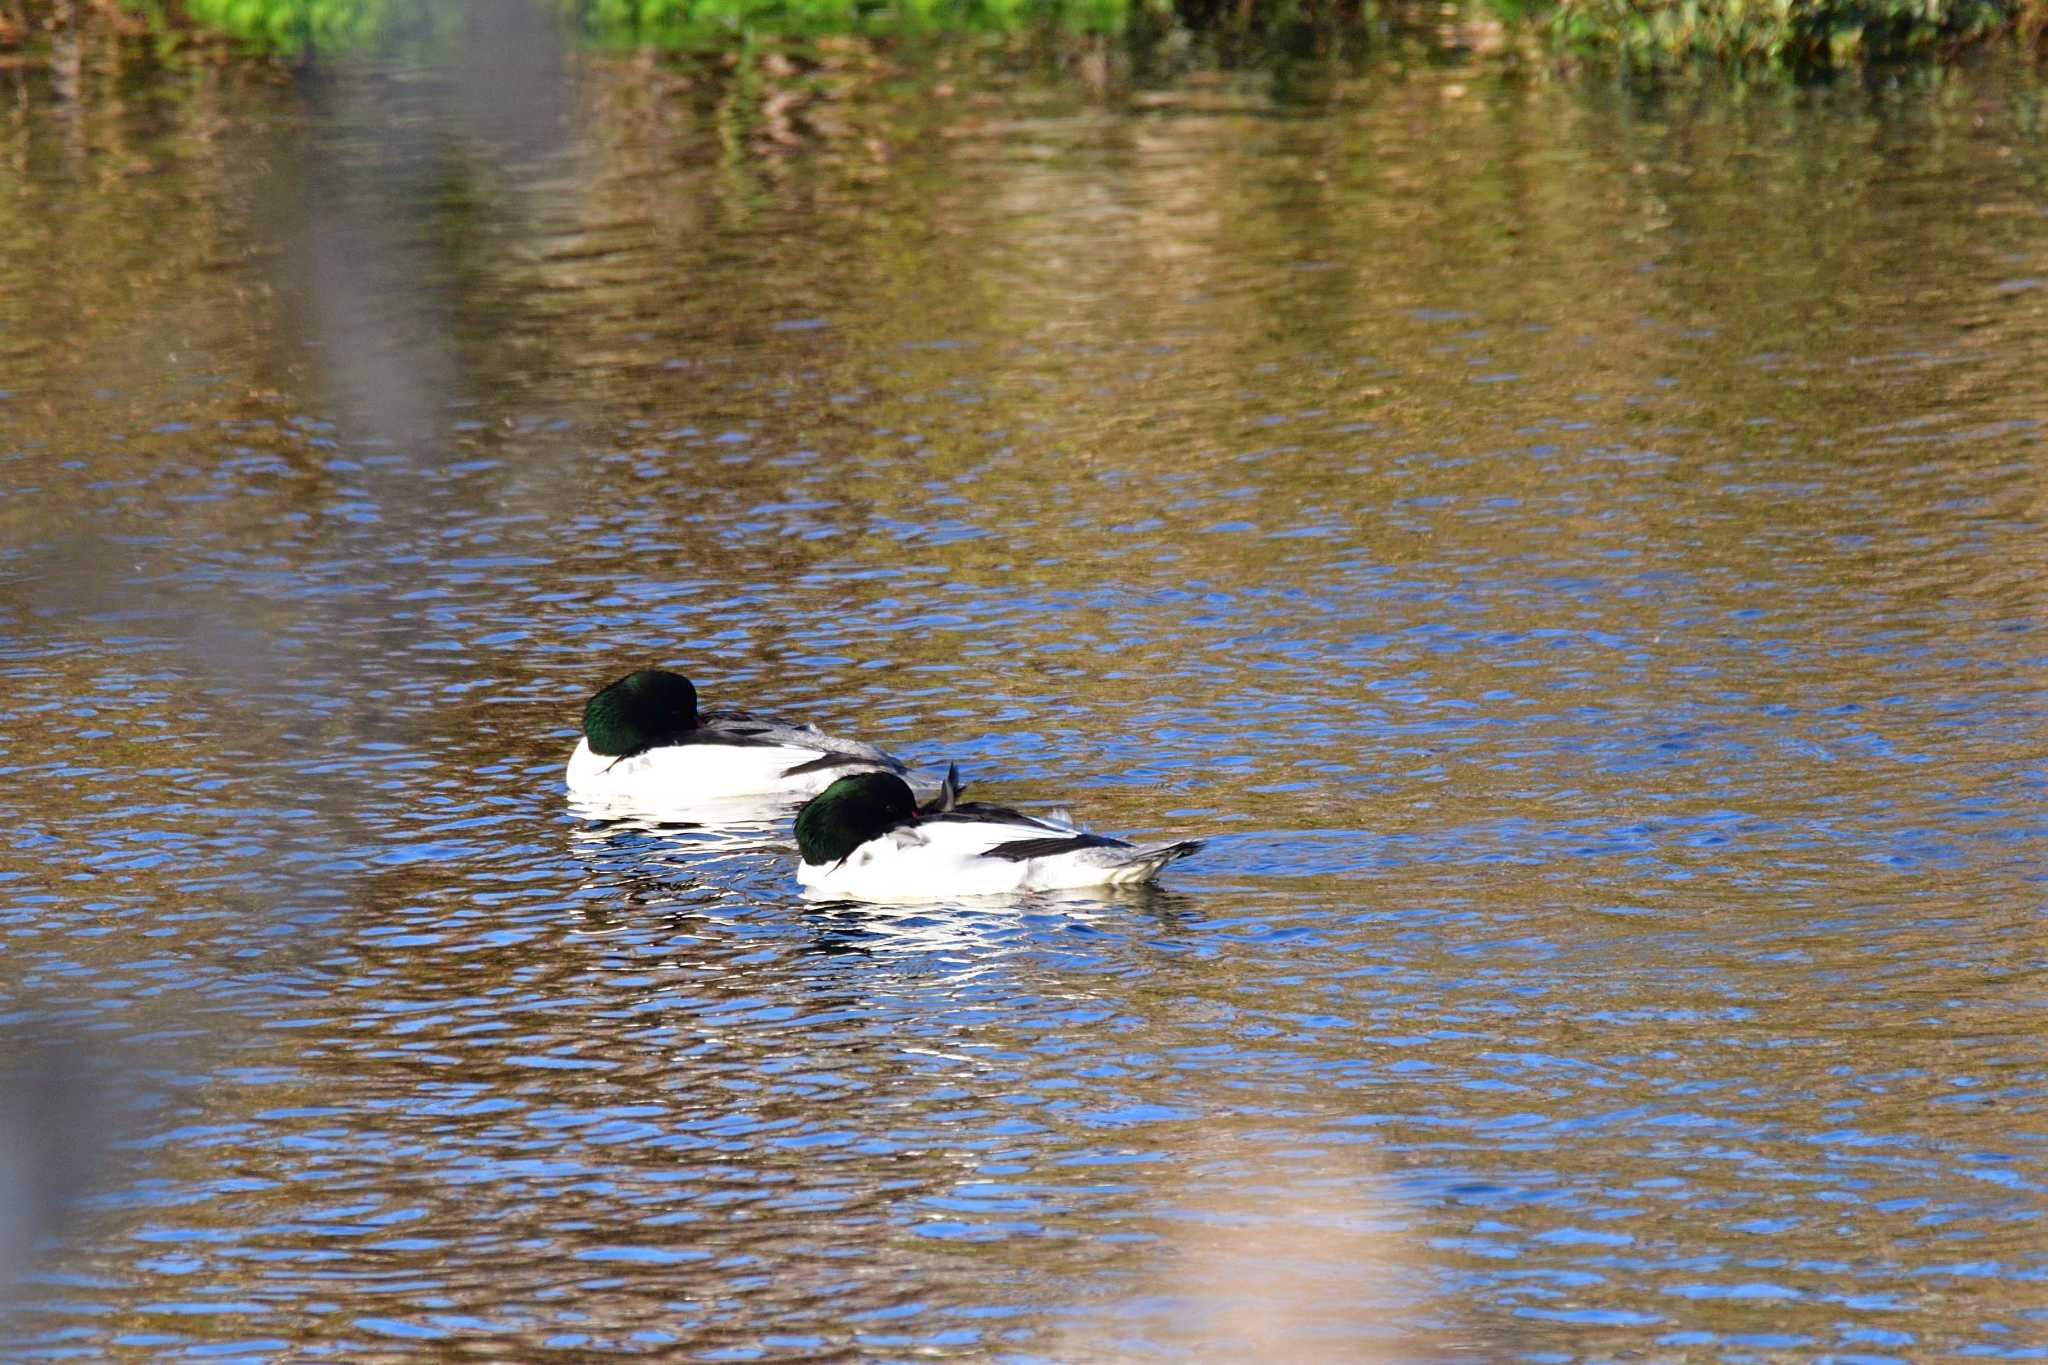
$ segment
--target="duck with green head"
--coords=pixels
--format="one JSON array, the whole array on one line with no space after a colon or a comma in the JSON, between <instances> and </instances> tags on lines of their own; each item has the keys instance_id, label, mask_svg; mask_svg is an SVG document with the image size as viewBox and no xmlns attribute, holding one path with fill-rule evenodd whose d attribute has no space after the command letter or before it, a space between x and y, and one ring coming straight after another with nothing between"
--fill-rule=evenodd
<instances>
[{"instance_id":1,"label":"duck with green head","mask_svg":"<svg viewBox=\"0 0 2048 1365\"><path fill-rule=\"evenodd\" d=\"M1062 820L1042 819L994 804L959 801L957 773L951 770L937 797L921 808L910 786L896 773L873 771L841 776L799 810L794 828L801 861L797 880L808 891L821 897L882 902L909 902L1141 883L1153 880L1167 863L1198 851L1199 840L1145 845L1084 831Z\"/></svg>"},{"instance_id":2,"label":"duck with green head","mask_svg":"<svg viewBox=\"0 0 2048 1365\"><path fill-rule=\"evenodd\" d=\"M583 711L583 734L567 766L566 781L572 797L641 809L696 808L708 803L737 800L798 801L816 794L850 772L905 774L905 764L873 745L823 733L815 725L799 724L734 709L699 711L696 689L687 677L668 670L642 669L611 683L590 698Z\"/></svg>"}]
</instances>

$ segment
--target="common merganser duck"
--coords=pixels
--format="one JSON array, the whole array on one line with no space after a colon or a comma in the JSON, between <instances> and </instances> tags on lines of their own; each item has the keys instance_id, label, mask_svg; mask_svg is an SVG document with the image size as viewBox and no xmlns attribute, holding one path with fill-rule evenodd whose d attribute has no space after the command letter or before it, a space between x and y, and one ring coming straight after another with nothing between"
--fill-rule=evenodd
<instances>
[{"instance_id":1,"label":"common merganser duck","mask_svg":"<svg viewBox=\"0 0 2048 1365\"><path fill-rule=\"evenodd\" d=\"M816 728L733 709L698 712L695 686L685 677L672 671L645 669L615 681L591 697L583 710L583 735L567 766L566 781L570 794L582 800L646 810L699 808L709 803L752 797L793 803L817 794L850 771L904 775L905 764L873 745L825 734Z\"/></svg>"},{"instance_id":2,"label":"common merganser duck","mask_svg":"<svg viewBox=\"0 0 2048 1365\"><path fill-rule=\"evenodd\" d=\"M1152 880L1165 864L1198 851L1199 840L1142 846L992 804L959 801L957 772L951 768L937 798L921 809L909 785L894 772L866 772L840 777L800 809L795 823L800 885L818 895L844 899L895 902L1132 884Z\"/></svg>"}]
</instances>

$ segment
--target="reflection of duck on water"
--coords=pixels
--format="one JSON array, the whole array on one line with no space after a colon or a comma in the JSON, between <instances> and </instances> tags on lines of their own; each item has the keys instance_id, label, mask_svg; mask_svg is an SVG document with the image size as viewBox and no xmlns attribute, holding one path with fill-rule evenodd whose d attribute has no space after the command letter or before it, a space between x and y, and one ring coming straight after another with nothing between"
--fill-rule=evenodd
<instances>
[{"instance_id":1,"label":"reflection of duck on water","mask_svg":"<svg viewBox=\"0 0 2048 1365\"><path fill-rule=\"evenodd\" d=\"M908 784L892 772L865 772L839 778L799 811L794 829L801 859L797 879L812 894L856 900L896 902L1135 884L1151 881L1166 864L1200 849L1198 840L1145 846L1083 830L1061 819L1042 819L988 803L958 801L957 772L950 770L937 798L921 810Z\"/></svg>"},{"instance_id":2,"label":"reflection of duck on water","mask_svg":"<svg viewBox=\"0 0 2048 1365\"><path fill-rule=\"evenodd\" d=\"M1054 939L1071 949L1067 935L1077 926L1129 927L1133 913L1151 919L1161 931L1176 932L1195 916L1200 903L1192 896L1150 883L1021 893L998 898L955 897L951 902L865 902L812 895L806 920L816 936L809 951L818 955L884 958L939 953L980 969L1007 953L1034 948Z\"/></svg>"},{"instance_id":3,"label":"reflection of duck on water","mask_svg":"<svg viewBox=\"0 0 2048 1365\"><path fill-rule=\"evenodd\" d=\"M695 688L687 678L671 671L646 669L617 680L590 697L583 714L584 734L569 762L565 776L571 795L582 800L663 813L748 797L791 804L822 792L836 779L851 773L874 772L905 776L905 764L871 744L825 734L817 728L732 709L699 712Z\"/></svg>"},{"instance_id":4,"label":"reflection of duck on water","mask_svg":"<svg viewBox=\"0 0 2048 1365\"><path fill-rule=\"evenodd\" d=\"M750 883L762 891L775 879L775 869L788 850L789 801L774 798L748 797L664 803L658 811L632 799L591 799L571 795L566 807L580 821L569 828L568 837L588 864L591 875L585 884L615 887L629 904L644 906L669 905L710 895L717 899L735 895Z\"/></svg>"},{"instance_id":5,"label":"reflection of duck on water","mask_svg":"<svg viewBox=\"0 0 2048 1365\"><path fill-rule=\"evenodd\" d=\"M790 810L790 801L775 798L743 797L685 802L665 802L658 812L649 809L646 803L631 799L586 798L572 795L567 802L568 811L587 822L572 833L579 842L619 842L622 836L688 837L697 842L746 845L773 843ZM786 848L786 834L779 845Z\"/></svg>"}]
</instances>

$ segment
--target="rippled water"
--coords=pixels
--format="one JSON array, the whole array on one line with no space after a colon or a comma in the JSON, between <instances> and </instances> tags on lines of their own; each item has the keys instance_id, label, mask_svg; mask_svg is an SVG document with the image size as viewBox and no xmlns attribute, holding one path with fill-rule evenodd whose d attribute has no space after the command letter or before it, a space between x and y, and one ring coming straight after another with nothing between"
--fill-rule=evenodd
<instances>
[{"instance_id":1,"label":"rippled water","mask_svg":"<svg viewBox=\"0 0 2048 1365\"><path fill-rule=\"evenodd\" d=\"M539 164L426 158L408 190L463 386L420 449L351 434L329 397L278 207L308 136L289 91L236 68L56 81L19 69L0 147L0 669L7 701L0 931L16 1041L63 1034L112 1134L89 1211L33 1278L4 1349L20 1359L537 1359L619 1351L698 1359L1881 1360L2048 1356L2042 583L2048 210L2038 89L1994 72L1915 89L1631 95L1455 69L1171 78L1098 92L1033 76L906 70L854 57L758 89L621 64L589 71L580 144ZM1156 892L893 912L806 905L784 833L604 825L566 808L558 779L590 688L649 661L684 666L710 699L815 716L1020 803L1064 801L1100 829L1208 839ZM403 281L360 302L408 319Z\"/></svg>"}]
</instances>

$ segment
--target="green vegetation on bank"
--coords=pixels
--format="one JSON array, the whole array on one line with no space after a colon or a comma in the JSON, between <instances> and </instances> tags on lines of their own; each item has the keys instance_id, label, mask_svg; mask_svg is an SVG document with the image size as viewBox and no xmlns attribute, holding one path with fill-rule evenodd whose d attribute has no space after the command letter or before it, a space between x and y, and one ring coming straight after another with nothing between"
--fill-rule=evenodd
<instances>
[{"instance_id":1,"label":"green vegetation on bank","mask_svg":"<svg viewBox=\"0 0 2048 1365\"><path fill-rule=\"evenodd\" d=\"M689 47L704 35L748 31L771 33L914 32L957 30L1005 34L1041 30L1111 33L1124 29L1133 8L1147 0L564 0L562 8L597 40Z\"/></svg>"},{"instance_id":2,"label":"green vegetation on bank","mask_svg":"<svg viewBox=\"0 0 2048 1365\"><path fill-rule=\"evenodd\" d=\"M2048 18L2048 0L1651 0L1560 0L1523 7L1515 0L1490 0L1507 18L1531 20L1554 45L1566 51L1608 53L1634 64L1654 67L1693 60L1802 68L1840 67L1864 60L1940 57L2003 33L2016 33L2032 45Z\"/></svg>"},{"instance_id":3,"label":"green vegetation on bank","mask_svg":"<svg viewBox=\"0 0 2048 1365\"><path fill-rule=\"evenodd\" d=\"M1449 8L1423 0L530 0L557 8L564 20L598 44L701 50L756 36L962 32L1002 35L1085 34L1155 39L1163 33L1241 45L1312 33L1320 43L1408 31L1452 47L1471 43L1546 60L1591 60L1650 70L1702 63L1812 71L1870 62L1943 60L2005 35L2037 51L2048 28L2048 0L1458 0ZM343 49L436 33L451 16L450 0L0 0L0 47L32 41L35 33L92 22L221 33L274 50Z\"/></svg>"},{"instance_id":4,"label":"green vegetation on bank","mask_svg":"<svg viewBox=\"0 0 2048 1365\"><path fill-rule=\"evenodd\" d=\"M1005 34L1041 30L1111 33L1124 29L1135 0L552 0L571 26L599 44L691 49L720 45L741 34L796 35L869 32L896 33L960 30ZM181 12L190 22L278 49L351 48L395 35L432 33L452 8L442 0L174 0L125 0L132 5Z\"/></svg>"}]
</instances>

